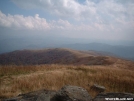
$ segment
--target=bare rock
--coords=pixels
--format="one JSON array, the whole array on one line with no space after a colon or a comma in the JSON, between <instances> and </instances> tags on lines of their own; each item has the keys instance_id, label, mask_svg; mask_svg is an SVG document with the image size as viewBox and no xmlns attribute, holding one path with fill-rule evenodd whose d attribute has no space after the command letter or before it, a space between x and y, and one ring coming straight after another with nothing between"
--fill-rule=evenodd
<instances>
[{"instance_id":1,"label":"bare rock","mask_svg":"<svg viewBox=\"0 0 134 101\"><path fill-rule=\"evenodd\" d=\"M92 100L90 95L88 94L87 90L81 87L76 86L72 86L68 85L69 86L65 86L60 89L57 93L54 98L53 97L51 101L91 101Z\"/></svg>"},{"instance_id":2,"label":"bare rock","mask_svg":"<svg viewBox=\"0 0 134 101\"><path fill-rule=\"evenodd\" d=\"M59 91L55 92L57 91L47 90L41 90L28 93L19 95L16 97L4 100L2 101L90 101L92 100L90 95L88 94L87 90L81 87L75 86L66 86L62 87Z\"/></svg>"},{"instance_id":3,"label":"bare rock","mask_svg":"<svg viewBox=\"0 0 134 101\"><path fill-rule=\"evenodd\" d=\"M56 93L56 91L48 90L38 90L40 91L36 91L24 94L21 94L16 97L8 99L2 100L3 101L50 101L50 100Z\"/></svg>"},{"instance_id":4,"label":"bare rock","mask_svg":"<svg viewBox=\"0 0 134 101\"><path fill-rule=\"evenodd\" d=\"M128 93L99 93L93 100L91 97L88 93L87 90L81 87L75 86L65 85L67 86L62 87L59 91L47 90L41 90L28 93L24 94L21 94L16 97L14 97L9 99L1 100L4 101L104 101L108 100L113 101L117 100L120 101L134 101L134 94ZM104 90L104 87L102 86L94 85L93 88L96 89L101 89L100 91Z\"/></svg>"},{"instance_id":5,"label":"bare rock","mask_svg":"<svg viewBox=\"0 0 134 101\"><path fill-rule=\"evenodd\" d=\"M93 100L94 101L108 101L106 100L113 101L126 101L131 100L129 101L134 101L134 94L128 93L101 93L97 95Z\"/></svg>"}]
</instances>

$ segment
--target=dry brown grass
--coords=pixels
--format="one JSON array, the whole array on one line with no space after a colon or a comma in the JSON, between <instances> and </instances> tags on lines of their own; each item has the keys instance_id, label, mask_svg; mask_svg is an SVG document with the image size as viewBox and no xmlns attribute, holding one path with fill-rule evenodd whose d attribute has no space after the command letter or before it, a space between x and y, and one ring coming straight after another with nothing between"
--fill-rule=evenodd
<instances>
[{"instance_id":1,"label":"dry brown grass","mask_svg":"<svg viewBox=\"0 0 134 101\"><path fill-rule=\"evenodd\" d=\"M83 87L88 90L88 91L92 96L96 96L97 92L91 90L90 87L94 84L98 84L106 87L106 92L123 92L134 93L134 69L132 68L121 68L121 65L97 66L86 66L82 65L78 66L70 65L57 65L51 64L53 65L44 65L16 66L14 65L0 66L0 99L5 98L16 96L19 94L37 90L42 89L57 90L61 88L62 86L67 85L72 85L79 86Z\"/></svg>"}]
</instances>

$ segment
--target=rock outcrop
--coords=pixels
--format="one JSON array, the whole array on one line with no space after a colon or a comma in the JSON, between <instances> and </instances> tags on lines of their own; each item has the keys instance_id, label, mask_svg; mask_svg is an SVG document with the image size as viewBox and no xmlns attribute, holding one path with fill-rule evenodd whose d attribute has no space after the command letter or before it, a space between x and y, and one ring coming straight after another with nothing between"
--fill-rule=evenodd
<instances>
[{"instance_id":1,"label":"rock outcrop","mask_svg":"<svg viewBox=\"0 0 134 101\"><path fill-rule=\"evenodd\" d=\"M16 97L8 99L1 100L4 101L108 101L106 100L113 101L129 101L127 100L132 101L134 101L134 94L128 93L99 93L93 100L91 97L87 91L87 90L81 87L75 86L65 85L67 86L62 87L61 89L57 91L51 90L41 90L28 93L24 94L21 94ZM100 86L97 86L97 89L101 87L102 88L104 87ZM95 86L96 88L96 85L92 86L94 87Z\"/></svg>"},{"instance_id":2,"label":"rock outcrop","mask_svg":"<svg viewBox=\"0 0 134 101\"><path fill-rule=\"evenodd\" d=\"M87 90L81 87L75 86L68 86L70 85L62 87L59 91L55 92L57 91L47 90L43 90L32 92L25 94L17 95L19 96L10 99L6 99L2 101L92 101L92 99L90 95L88 94Z\"/></svg>"}]
</instances>

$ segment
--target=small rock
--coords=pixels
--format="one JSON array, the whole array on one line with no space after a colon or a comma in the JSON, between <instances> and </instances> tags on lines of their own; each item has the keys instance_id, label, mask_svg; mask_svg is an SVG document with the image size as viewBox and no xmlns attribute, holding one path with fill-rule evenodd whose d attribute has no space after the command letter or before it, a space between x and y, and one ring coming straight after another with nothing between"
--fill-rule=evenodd
<instances>
[{"instance_id":1,"label":"small rock","mask_svg":"<svg viewBox=\"0 0 134 101\"><path fill-rule=\"evenodd\" d=\"M93 84L95 85L91 86L91 89L95 91L100 93L105 91L105 87L103 86L99 86L101 85Z\"/></svg>"}]
</instances>

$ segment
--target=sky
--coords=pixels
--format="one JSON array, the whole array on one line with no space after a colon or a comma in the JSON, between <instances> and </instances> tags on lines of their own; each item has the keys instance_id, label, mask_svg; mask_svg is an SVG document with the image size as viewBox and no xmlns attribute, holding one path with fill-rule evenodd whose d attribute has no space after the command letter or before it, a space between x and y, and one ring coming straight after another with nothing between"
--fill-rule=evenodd
<instances>
[{"instance_id":1,"label":"sky","mask_svg":"<svg viewBox=\"0 0 134 101\"><path fill-rule=\"evenodd\" d=\"M134 44L134 0L0 0L0 37L1 47L2 47L4 43L5 45L9 43L11 42L9 41L14 41L19 43L19 39L24 38L22 39L32 40L31 43L36 39L40 40L38 41L44 40L48 40L49 38L52 40L60 40L64 41L64 37L65 39L80 40L77 42L90 42L94 41L94 42L99 40L107 43L110 42L124 42ZM70 42L70 40L69 40L65 42Z\"/></svg>"}]
</instances>

